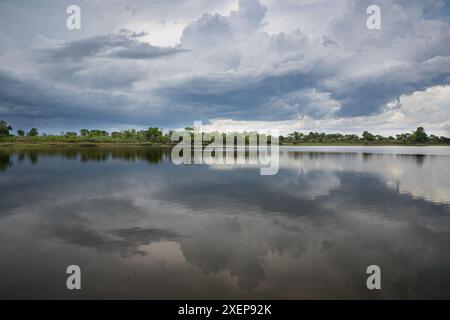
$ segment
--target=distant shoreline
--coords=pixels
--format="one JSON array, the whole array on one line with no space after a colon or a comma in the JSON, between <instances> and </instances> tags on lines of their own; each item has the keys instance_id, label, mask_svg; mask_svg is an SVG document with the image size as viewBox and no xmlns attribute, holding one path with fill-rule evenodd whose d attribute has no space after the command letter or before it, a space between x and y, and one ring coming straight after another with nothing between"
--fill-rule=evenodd
<instances>
[{"instance_id":1,"label":"distant shoreline","mask_svg":"<svg viewBox=\"0 0 450 320\"><path fill-rule=\"evenodd\" d=\"M150 127L146 130L129 129L118 132L109 132L102 130L95 130L81 129L77 132L63 132L59 135L40 134L38 128L32 128L27 132L21 129L17 130L17 135L13 135L9 132L14 129L4 121L0 119L0 145L26 145L33 146L38 145L69 146L73 145L90 147L97 145L155 146L170 147L177 143L173 141L184 141L188 143L203 143L203 147L216 141L223 145L230 144L235 145L246 145L269 144L273 141L280 145L289 146L397 146L407 146L450 145L450 139L444 136L428 135L423 127L418 127L415 131L388 136L375 135L365 130L361 136L355 134L327 133L311 132L307 133L295 131L284 136L277 133L275 137L270 134L255 132L205 132L197 128L187 127L183 130L179 131L170 130L166 131L157 127Z\"/></svg>"},{"instance_id":2,"label":"distant shoreline","mask_svg":"<svg viewBox=\"0 0 450 320\"><path fill-rule=\"evenodd\" d=\"M84 142L80 141L76 142L29 142L19 141L21 142L13 141L14 142L9 141L5 142L0 142L0 147L20 147L24 148L31 147L64 147L87 148L92 147L96 148L105 147L143 147L172 148L175 144L150 143L148 142L123 142L125 141L117 142ZM340 146L344 147L353 146L377 146L381 147L388 146L397 146L395 147L408 146L422 147L433 146L450 147L448 144L401 143L383 143L378 143L301 143L297 144L287 143L280 143L279 146L297 147L332 146Z\"/></svg>"},{"instance_id":3,"label":"distant shoreline","mask_svg":"<svg viewBox=\"0 0 450 320\"><path fill-rule=\"evenodd\" d=\"M79 148L86 147L86 148L93 147L121 147L125 146L146 147L159 147L170 148L174 146L173 144L168 144L141 142L0 142L0 147L81 147Z\"/></svg>"}]
</instances>

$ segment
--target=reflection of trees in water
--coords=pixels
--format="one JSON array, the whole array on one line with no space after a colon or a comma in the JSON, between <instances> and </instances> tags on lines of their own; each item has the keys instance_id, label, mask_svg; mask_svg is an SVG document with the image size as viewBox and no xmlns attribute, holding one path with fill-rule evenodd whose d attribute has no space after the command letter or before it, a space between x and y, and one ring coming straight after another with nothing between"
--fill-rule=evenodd
<instances>
[{"instance_id":1,"label":"reflection of trees in water","mask_svg":"<svg viewBox=\"0 0 450 320\"><path fill-rule=\"evenodd\" d=\"M1 172L5 171L8 167L12 165L12 162L11 162L9 153L0 151L0 172Z\"/></svg>"},{"instance_id":2,"label":"reflection of trees in water","mask_svg":"<svg viewBox=\"0 0 450 320\"><path fill-rule=\"evenodd\" d=\"M18 155L18 160L19 162L23 162L25 160L26 154L23 152L19 152Z\"/></svg>"},{"instance_id":3,"label":"reflection of trees in water","mask_svg":"<svg viewBox=\"0 0 450 320\"><path fill-rule=\"evenodd\" d=\"M427 155L416 155L415 158L416 158L416 162L418 167L422 167L424 163L426 156Z\"/></svg>"},{"instance_id":4,"label":"reflection of trees in water","mask_svg":"<svg viewBox=\"0 0 450 320\"><path fill-rule=\"evenodd\" d=\"M373 156L373 154L367 153L363 153L362 156L364 162L366 162L370 161Z\"/></svg>"},{"instance_id":5,"label":"reflection of trees in water","mask_svg":"<svg viewBox=\"0 0 450 320\"><path fill-rule=\"evenodd\" d=\"M358 156L359 155L355 153L335 152L322 152L316 151L312 152L308 151L303 152L293 151L287 151L286 153L288 158L293 159L300 159L316 160L330 158L330 157L342 159L340 158L354 158Z\"/></svg>"},{"instance_id":6,"label":"reflection of trees in water","mask_svg":"<svg viewBox=\"0 0 450 320\"><path fill-rule=\"evenodd\" d=\"M36 164L38 162L39 156L39 151L37 150L30 150L27 154L29 159L32 164Z\"/></svg>"},{"instance_id":7,"label":"reflection of trees in water","mask_svg":"<svg viewBox=\"0 0 450 320\"><path fill-rule=\"evenodd\" d=\"M162 149L158 148L136 148L132 149L115 149L111 151L111 158L115 159L124 160L130 162L134 162L137 160L144 160L150 164L157 164L162 162L164 153Z\"/></svg>"},{"instance_id":8,"label":"reflection of trees in water","mask_svg":"<svg viewBox=\"0 0 450 320\"><path fill-rule=\"evenodd\" d=\"M398 155L399 157L404 158L414 158L416 163L417 167L423 167L425 160L427 157L427 155L419 154L415 154L417 155Z\"/></svg>"},{"instance_id":9,"label":"reflection of trees in water","mask_svg":"<svg viewBox=\"0 0 450 320\"><path fill-rule=\"evenodd\" d=\"M105 161L109 159L124 160L128 162L134 162L137 160L143 160L151 164L157 164L163 161L163 157L167 156L168 151L160 148L125 148L103 149L86 149L78 150L82 161Z\"/></svg>"},{"instance_id":10,"label":"reflection of trees in water","mask_svg":"<svg viewBox=\"0 0 450 320\"><path fill-rule=\"evenodd\" d=\"M323 159L327 158L332 157L336 159L349 158L356 158L360 156L358 153L332 152L306 152L288 151L287 156L291 159L303 159L306 157L310 160L314 160ZM432 155L418 154L394 154L374 153L364 152L361 154L363 162L367 162L388 157L398 157L406 159L413 159L416 161L417 167L422 167L427 157L433 157Z\"/></svg>"},{"instance_id":11,"label":"reflection of trees in water","mask_svg":"<svg viewBox=\"0 0 450 320\"><path fill-rule=\"evenodd\" d=\"M102 162L108 160L110 155L110 151L106 150L102 150L96 149L95 150L91 149L87 149L85 150L79 151L80 160L83 162L91 162L89 161Z\"/></svg>"},{"instance_id":12,"label":"reflection of trees in water","mask_svg":"<svg viewBox=\"0 0 450 320\"><path fill-rule=\"evenodd\" d=\"M39 160L40 157L61 157L62 159L75 160L78 158L83 162L91 162L89 161L102 162L111 159L123 160L130 162L134 162L138 160L143 160L150 164L157 164L161 162L165 159L169 158L170 154L170 150L161 148L145 148L141 147L131 148L94 148L57 148L53 149L47 148L23 149L14 151L12 153L7 151L0 153L0 168L3 172L7 167L12 165L10 157L14 154L18 155L17 161L21 162L28 158L32 164L36 164Z\"/></svg>"}]
</instances>

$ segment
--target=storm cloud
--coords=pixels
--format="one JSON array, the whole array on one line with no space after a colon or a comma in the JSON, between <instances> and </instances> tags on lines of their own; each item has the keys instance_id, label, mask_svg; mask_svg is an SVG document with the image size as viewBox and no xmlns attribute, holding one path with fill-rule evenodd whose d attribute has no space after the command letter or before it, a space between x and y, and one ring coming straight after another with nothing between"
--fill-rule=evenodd
<instances>
[{"instance_id":1,"label":"storm cloud","mask_svg":"<svg viewBox=\"0 0 450 320\"><path fill-rule=\"evenodd\" d=\"M382 15L381 30L370 30L366 27L367 9L372 1L282 1L260 0L219 1L214 4L202 0L189 7L179 0L165 3L143 1L100 3L81 2L82 31L70 31L65 28L65 3L47 0L38 5L20 1L5 1L0 4L0 47L0 117L16 126L26 126L31 120L50 132L73 128L67 123L80 124L87 118L90 126L113 129L135 126L159 125L166 128L183 127L198 119L212 124L226 120L234 128L246 122L265 127L285 125L281 131L303 128L295 122L317 123L315 130L321 130L324 123L332 123L334 130L347 132L359 130L357 123L377 123L373 127L380 131L409 129L422 124L420 119L411 117L407 110L418 107L414 97L447 89L450 84L450 50L449 1L378 1ZM431 122L429 130L445 134L450 131L450 100L442 101L433 96L435 104L422 106L432 113L441 115ZM385 112L397 104L397 115L388 119Z\"/></svg>"}]
</instances>

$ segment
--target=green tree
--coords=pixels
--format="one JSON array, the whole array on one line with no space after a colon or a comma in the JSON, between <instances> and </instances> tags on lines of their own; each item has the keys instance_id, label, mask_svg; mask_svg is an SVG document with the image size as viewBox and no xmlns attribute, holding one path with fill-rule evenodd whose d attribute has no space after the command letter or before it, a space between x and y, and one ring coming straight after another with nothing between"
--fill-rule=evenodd
<instances>
[{"instance_id":1,"label":"green tree","mask_svg":"<svg viewBox=\"0 0 450 320\"><path fill-rule=\"evenodd\" d=\"M4 121L2 120L0 120L0 136L7 136L11 135L9 133L13 128Z\"/></svg>"},{"instance_id":2,"label":"green tree","mask_svg":"<svg viewBox=\"0 0 450 320\"><path fill-rule=\"evenodd\" d=\"M136 138L136 130L134 129L128 129L130 130L125 130L122 132L122 136L127 139L131 139Z\"/></svg>"},{"instance_id":3,"label":"green tree","mask_svg":"<svg viewBox=\"0 0 450 320\"><path fill-rule=\"evenodd\" d=\"M32 137L38 136L38 130L36 128L32 128L27 134L27 136Z\"/></svg>"},{"instance_id":4,"label":"green tree","mask_svg":"<svg viewBox=\"0 0 450 320\"><path fill-rule=\"evenodd\" d=\"M161 130L158 128L154 127L150 127L145 133L146 139L152 142L160 142L161 138L163 134Z\"/></svg>"},{"instance_id":5,"label":"green tree","mask_svg":"<svg viewBox=\"0 0 450 320\"><path fill-rule=\"evenodd\" d=\"M411 134L407 133L405 134L397 134L396 137L397 141L398 141L402 143L406 143L410 140Z\"/></svg>"},{"instance_id":6,"label":"green tree","mask_svg":"<svg viewBox=\"0 0 450 320\"><path fill-rule=\"evenodd\" d=\"M368 131L364 131L362 135L364 141L373 141L375 140L375 136L369 132Z\"/></svg>"},{"instance_id":7,"label":"green tree","mask_svg":"<svg viewBox=\"0 0 450 320\"><path fill-rule=\"evenodd\" d=\"M101 130L92 130L89 132L89 136L92 137L102 137L109 136L109 133L105 131Z\"/></svg>"},{"instance_id":8,"label":"green tree","mask_svg":"<svg viewBox=\"0 0 450 320\"><path fill-rule=\"evenodd\" d=\"M87 129L81 129L80 132L80 136L85 137L89 136L90 135L90 131Z\"/></svg>"},{"instance_id":9,"label":"green tree","mask_svg":"<svg viewBox=\"0 0 450 320\"><path fill-rule=\"evenodd\" d=\"M20 129L18 131L17 129L17 134L21 137L25 136L25 131L24 131Z\"/></svg>"},{"instance_id":10,"label":"green tree","mask_svg":"<svg viewBox=\"0 0 450 320\"><path fill-rule=\"evenodd\" d=\"M65 136L69 138L77 137L77 133L75 132L66 132Z\"/></svg>"},{"instance_id":11,"label":"green tree","mask_svg":"<svg viewBox=\"0 0 450 320\"><path fill-rule=\"evenodd\" d=\"M415 132L411 135L411 140L417 142L426 142L429 140L428 136L425 131L423 127L418 127Z\"/></svg>"},{"instance_id":12,"label":"green tree","mask_svg":"<svg viewBox=\"0 0 450 320\"><path fill-rule=\"evenodd\" d=\"M303 133L301 133L296 131L288 135L289 140L294 143L300 143L303 138Z\"/></svg>"}]
</instances>

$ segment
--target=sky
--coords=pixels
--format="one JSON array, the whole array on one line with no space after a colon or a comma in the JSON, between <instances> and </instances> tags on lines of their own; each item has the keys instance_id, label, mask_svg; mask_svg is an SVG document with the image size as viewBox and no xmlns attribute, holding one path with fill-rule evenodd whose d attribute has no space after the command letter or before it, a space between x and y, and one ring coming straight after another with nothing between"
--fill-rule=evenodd
<instances>
[{"instance_id":1,"label":"sky","mask_svg":"<svg viewBox=\"0 0 450 320\"><path fill-rule=\"evenodd\" d=\"M112 131L155 126L167 129L193 126L194 121L203 121L205 130L259 130L276 129L283 133L305 131L360 133L364 130L386 135L411 131L420 125L433 134L450 136L450 1L438 0L215 0L156 0L152 1L86 0L0 0L0 117L17 129L39 128L41 132L56 133L84 128ZM81 30L70 30L66 27L67 7L74 4L81 8ZM381 29L367 29L367 8L374 3L381 8Z\"/></svg>"}]
</instances>

